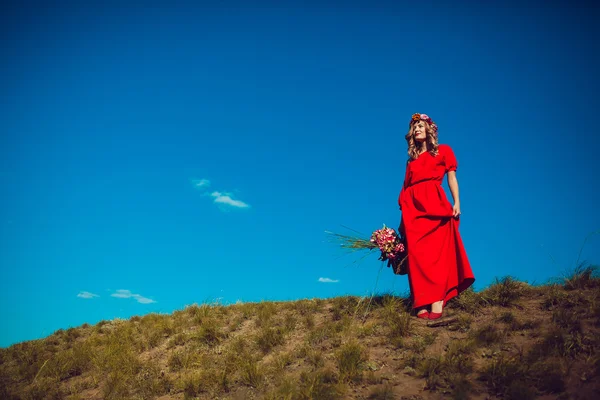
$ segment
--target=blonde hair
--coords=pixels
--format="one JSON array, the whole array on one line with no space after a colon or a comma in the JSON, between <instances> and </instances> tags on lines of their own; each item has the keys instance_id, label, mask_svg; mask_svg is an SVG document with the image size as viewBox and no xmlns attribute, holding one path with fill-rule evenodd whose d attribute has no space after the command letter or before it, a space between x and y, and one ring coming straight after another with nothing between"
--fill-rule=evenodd
<instances>
[{"instance_id":1,"label":"blonde hair","mask_svg":"<svg viewBox=\"0 0 600 400\"><path fill-rule=\"evenodd\" d=\"M425 141L427 150L432 156L436 156L439 152L438 147L438 136L437 131L433 129L429 123L425 121L421 121L425 124L426 130L426 137ZM414 121L411 121L409 130L405 136L408 145L408 149L409 161L416 159L419 155L419 149L414 138Z\"/></svg>"}]
</instances>

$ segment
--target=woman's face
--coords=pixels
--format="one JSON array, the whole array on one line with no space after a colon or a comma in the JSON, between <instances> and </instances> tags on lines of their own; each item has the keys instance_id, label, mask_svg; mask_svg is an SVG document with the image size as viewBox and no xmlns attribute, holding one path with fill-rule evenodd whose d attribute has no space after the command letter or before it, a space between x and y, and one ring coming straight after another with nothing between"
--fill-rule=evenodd
<instances>
[{"instance_id":1,"label":"woman's face","mask_svg":"<svg viewBox=\"0 0 600 400\"><path fill-rule=\"evenodd\" d=\"M426 138L426 126L425 122L421 121L417 121L413 126L413 130L414 138L415 140L420 142L425 140Z\"/></svg>"}]
</instances>

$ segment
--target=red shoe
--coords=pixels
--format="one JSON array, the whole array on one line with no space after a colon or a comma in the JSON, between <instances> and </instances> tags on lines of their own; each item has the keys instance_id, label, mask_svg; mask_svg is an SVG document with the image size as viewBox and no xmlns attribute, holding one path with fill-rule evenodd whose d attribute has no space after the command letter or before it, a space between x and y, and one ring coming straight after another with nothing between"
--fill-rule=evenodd
<instances>
[{"instance_id":1,"label":"red shoe","mask_svg":"<svg viewBox=\"0 0 600 400\"><path fill-rule=\"evenodd\" d=\"M437 319L441 317L442 317L443 313L435 313L431 312L429 313L428 314L428 319L432 320Z\"/></svg>"},{"instance_id":2,"label":"red shoe","mask_svg":"<svg viewBox=\"0 0 600 400\"><path fill-rule=\"evenodd\" d=\"M417 314L417 318L428 319L429 319L429 317L430 313L427 311L424 312L419 314Z\"/></svg>"},{"instance_id":3,"label":"red shoe","mask_svg":"<svg viewBox=\"0 0 600 400\"><path fill-rule=\"evenodd\" d=\"M432 320L437 319L441 317L442 317L443 313L443 308L444 304L442 302L442 312L438 313L430 312L429 315L429 319Z\"/></svg>"}]
</instances>

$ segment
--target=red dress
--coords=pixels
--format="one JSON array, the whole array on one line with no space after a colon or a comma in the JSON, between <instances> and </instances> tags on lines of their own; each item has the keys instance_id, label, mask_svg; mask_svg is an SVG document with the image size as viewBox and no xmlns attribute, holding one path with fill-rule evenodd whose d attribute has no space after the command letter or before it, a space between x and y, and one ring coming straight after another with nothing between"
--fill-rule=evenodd
<instances>
[{"instance_id":1,"label":"red dress","mask_svg":"<svg viewBox=\"0 0 600 400\"><path fill-rule=\"evenodd\" d=\"M405 179L398 200L402 213L401 229L405 235L408 253L408 277L414 308L422 307L443 299L445 303L472 285L475 280L459 232L459 219L453 217L453 209L441 185L445 173L457 170L457 162L450 145L439 144L439 154L434 157L428 152L422 153L418 158L407 163Z\"/></svg>"}]
</instances>

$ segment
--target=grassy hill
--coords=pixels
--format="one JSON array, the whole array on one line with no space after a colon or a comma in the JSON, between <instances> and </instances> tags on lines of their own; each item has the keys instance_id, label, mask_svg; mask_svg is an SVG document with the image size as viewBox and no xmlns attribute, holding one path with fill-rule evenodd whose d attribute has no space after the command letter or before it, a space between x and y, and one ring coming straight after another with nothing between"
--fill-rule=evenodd
<instances>
[{"instance_id":1,"label":"grassy hill","mask_svg":"<svg viewBox=\"0 0 600 400\"><path fill-rule=\"evenodd\" d=\"M169 315L152 314L61 330L43 339L20 343L0 351L0 399L334 399L401 399L408 400L445 398L464 399L585 399L600 398L599 360L600 324L600 279L595 276L596 267L580 267L568 278L553 284L534 287L506 276L481 292L468 291L448 303L443 320L429 321L411 317L409 299L390 295L381 295L370 298L353 297L228 305L193 305Z\"/></svg>"}]
</instances>

